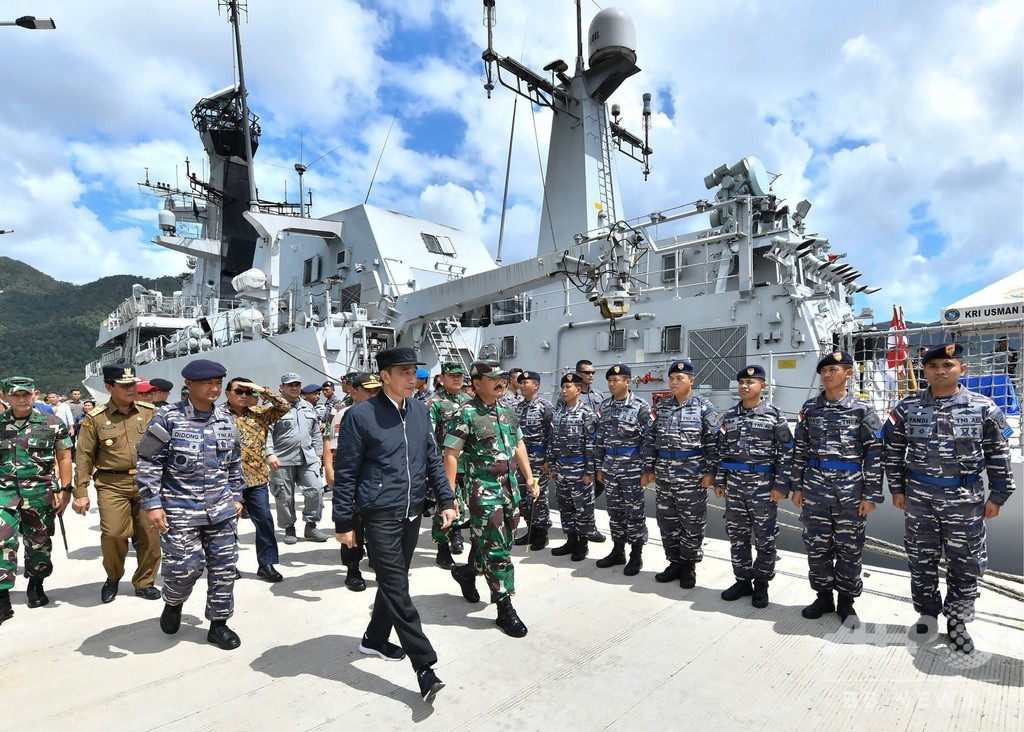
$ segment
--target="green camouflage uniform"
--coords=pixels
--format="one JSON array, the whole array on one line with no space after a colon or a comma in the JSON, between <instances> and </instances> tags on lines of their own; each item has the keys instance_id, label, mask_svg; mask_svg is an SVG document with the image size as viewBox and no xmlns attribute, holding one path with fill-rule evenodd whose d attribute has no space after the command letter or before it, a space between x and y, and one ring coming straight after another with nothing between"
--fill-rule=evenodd
<instances>
[{"instance_id":1,"label":"green camouflage uniform","mask_svg":"<svg viewBox=\"0 0 1024 732\"><path fill-rule=\"evenodd\" d=\"M483 574L491 591L491 602L500 602L514 594L514 568L510 556L519 519L519 491L511 465L516 447L522 437L514 410L509 406L498 403L489 407L478 397L474 397L464 404L450 423L443 447L461 450L460 460L465 465L471 540L476 551L473 565L477 574Z\"/></svg>"},{"instance_id":2,"label":"green camouflage uniform","mask_svg":"<svg viewBox=\"0 0 1024 732\"><path fill-rule=\"evenodd\" d=\"M55 518L54 495L57 450L71 450L72 442L67 428L59 418L33 410L25 419L14 419L13 409L0 414L0 590L8 590L13 587L17 565L18 533L23 534L25 542L25 576L47 578L52 572L51 552Z\"/></svg>"},{"instance_id":3,"label":"green camouflage uniform","mask_svg":"<svg viewBox=\"0 0 1024 732\"><path fill-rule=\"evenodd\" d=\"M450 422L458 413L462 405L471 399L468 395L461 393L452 394L442 387L432 394L426 403L438 446L442 451ZM465 464L464 457L460 455L455 490L461 511L465 511L468 504L468 490L465 479ZM434 543L440 544L448 542L448 530L442 530L443 520L440 510L434 513L431 532Z\"/></svg>"}]
</instances>

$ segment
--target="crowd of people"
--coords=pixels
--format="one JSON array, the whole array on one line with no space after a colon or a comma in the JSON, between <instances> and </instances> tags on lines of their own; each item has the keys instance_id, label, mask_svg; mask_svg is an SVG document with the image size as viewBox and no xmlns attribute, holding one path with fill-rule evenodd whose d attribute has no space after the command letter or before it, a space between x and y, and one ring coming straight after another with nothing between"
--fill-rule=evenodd
<instances>
[{"instance_id":1,"label":"crowd of people","mask_svg":"<svg viewBox=\"0 0 1024 732\"><path fill-rule=\"evenodd\" d=\"M180 400L167 402L174 385L162 379L141 380L127 364L109 364L102 369L109 400L98 408L75 391L66 402L39 398L31 377L11 377L0 383L5 408L0 421L0 623L11 619L19 534L24 540L28 607L45 606L54 520L68 505L84 516L97 501L105 579L99 591L103 603L115 601L131 544L139 564L131 579L136 597L164 602L158 626L169 635L179 630L182 607L202 573L207 575L208 641L229 651L242 641L227 624L233 613L235 580L239 578L237 522L244 515L254 523L258 579L280 583L278 530L285 545L298 543L301 505L302 540L323 544L332 536L320 528L327 493L347 589L358 593L368 587L359 565L367 559L378 589L359 651L391 661L409 660L427 702L444 686L432 669L437 660L410 595L408 573L424 515L430 516L436 564L448 570L466 602L480 602L476 579L483 576L500 630L517 639L529 631L512 604L516 592L514 546L545 550L552 530L550 492L555 492L565 542L549 551L574 563L586 560L592 544L606 541L596 528L594 498L605 494L612 546L595 566L638 576L648 538L643 486L655 486L657 523L667 564L653 579L694 589L707 523L708 491L724 499L734 582L720 598L766 608L775 571L778 502L788 497L800 509L813 601L800 611L808 619L835 612L848 628L860 623L854 603L863 591L861 567L867 517L883 500L883 474L895 507L905 512L912 601L920 616L909 631L920 642L938 636L937 616L944 615L950 646L967 654L975 648L968 630L986 561L985 528L1013 491L1006 418L992 401L958 384L966 369L960 344L930 347L920 356L927 389L910 394L882 421L869 402L848 391L855 370L851 354L836 350L817 364L822 391L804 404L793 430L782 411L763 398L766 371L755 363L736 373L739 402L723 413L696 391L694 364L679 359L667 369L668 389L653 406L633 392L630 365L614 363L605 373L607 396L594 387L598 369L587 359L559 378L557 402L543 398L540 372L502 368L497 361L443 362L433 384L413 348L388 348L376 354L376 373L351 372L339 381L305 385L294 371L282 374L278 391L233 374L214 361L196 358L183 369ZM946 598L941 595L938 568L946 556Z\"/></svg>"}]
</instances>

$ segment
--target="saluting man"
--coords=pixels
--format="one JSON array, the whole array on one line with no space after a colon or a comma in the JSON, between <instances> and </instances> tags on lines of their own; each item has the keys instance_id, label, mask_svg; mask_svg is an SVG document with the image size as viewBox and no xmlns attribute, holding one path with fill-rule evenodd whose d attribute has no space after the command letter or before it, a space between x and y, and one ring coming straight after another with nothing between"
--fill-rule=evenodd
<instances>
[{"instance_id":1,"label":"saluting man","mask_svg":"<svg viewBox=\"0 0 1024 732\"><path fill-rule=\"evenodd\" d=\"M240 437L232 416L224 405L217 405L226 371L222 364L204 359L193 360L180 371L190 392L185 400L158 410L138 446L138 470L136 478L148 520L161 534L164 609L159 622L164 633L175 634L180 626L182 607L205 568L208 579L206 616L211 622L208 641L227 651L240 646L239 636L225 624L233 616L233 592L238 554L237 518L242 509L245 484L242 473Z\"/></svg>"},{"instance_id":2,"label":"saluting man","mask_svg":"<svg viewBox=\"0 0 1024 732\"><path fill-rule=\"evenodd\" d=\"M151 403L136 398L138 379L129 365L122 363L103 365L104 385L110 395L108 403L84 417L79 431L73 510L84 517L91 507L88 490L91 481L95 486L100 517L101 549L106 579L100 590L102 603L111 603L117 595L119 582L124 573L129 541L134 535L138 566L132 578L136 596L149 600L158 600L161 592L154 586L161 557L159 535L145 518L135 478L137 467L136 445L146 430L156 408Z\"/></svg>"},{"instance_id":3,"label":"saluting man","mask_svg":"<svg viewBox=\"0 0 1024 732\"><path fill-rule=\"evenodd\" d=\"M910 395L896 405L883 428L885 472L895 507L905 512L905 543L911 576L911 591L914 607L921 617L911 629L911 638L922 641L935 637L939 612L945 615L950 644L954 650L971 654L975 645L965 626L974 619L978 582L987 566L985 521L996 517L1014 489L1008 442L1012 431L1000 409L988 398L959 385L959 379L966 373L961 344L949 343L932 347L922 356L928 389ZM947 561L945 602L940 592L938 570L943 553ZM989 493L986 501L982 473L987 474Z\"/></svg>"},{"instance_id":4,"label":"saluting man","mask_svg":"<svg viewBox=\"0 0 1024 732\"><path fill-rule=\"evenodd\" d=\"M809 567L808 579L818 598L802 610L803 617L813 619L837 610L843 625L858 623L853 601L862 594L862 554L866 536L866 517L882 499L881 442L877 434L882 424L869 402L848 393L847 384L853 373L853 359L849 353L837 351L822 358L816 366L824 391L803 404L796 429L790 476L793 504L800 509ZM833 595L838 590L838 607Z\"/></svg>"}]
</instances>

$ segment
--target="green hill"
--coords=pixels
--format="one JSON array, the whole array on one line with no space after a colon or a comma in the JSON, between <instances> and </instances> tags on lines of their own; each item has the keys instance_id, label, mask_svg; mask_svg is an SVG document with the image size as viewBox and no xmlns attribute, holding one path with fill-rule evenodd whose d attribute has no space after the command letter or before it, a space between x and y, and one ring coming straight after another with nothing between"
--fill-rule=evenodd
<instances>
[{"instance_id":1,"label":"green hill","mask_svg":"<svg viewBox=\"0 0 1024 732\"><path fill-rule=\"evenodd\" d=\"M19 374L33 377L41 389L69 390L81 386L85 364L98 358L102 351L95 346L99 325L130 293L133 283L168 293L181 287L174 276L150 279L127 275L108 276L84 285L61 282L15 259L0 256L0 376Z\"/></svg>"}]
</instances>

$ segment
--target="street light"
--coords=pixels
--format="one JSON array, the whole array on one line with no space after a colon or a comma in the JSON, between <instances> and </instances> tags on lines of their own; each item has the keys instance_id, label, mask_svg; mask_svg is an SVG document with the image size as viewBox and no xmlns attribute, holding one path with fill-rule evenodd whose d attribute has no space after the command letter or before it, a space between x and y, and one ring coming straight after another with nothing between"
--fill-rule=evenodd
<instances>
[{"instance_id":1,"label":"street light","mask_svg":"<svg viewBox=\"0 0 1024 732\"><path fill-rule=\"evenodd\" d=\"M13 21L0 21L0 26L15 26L32 30L54 30L56 26L54 21L50 18L37 18L33 16L23 16Z\"/></svg>"}]
</instances>

